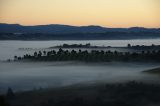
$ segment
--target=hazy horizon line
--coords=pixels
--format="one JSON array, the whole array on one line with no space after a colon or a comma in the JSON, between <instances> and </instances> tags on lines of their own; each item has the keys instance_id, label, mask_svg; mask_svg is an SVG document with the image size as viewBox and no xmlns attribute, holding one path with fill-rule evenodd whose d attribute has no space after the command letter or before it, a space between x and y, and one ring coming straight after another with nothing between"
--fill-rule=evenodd
<instances>
[{"instance_id":1,"label":"hazy horizon line","mask_svg":"<svg viewBox=\"0 0 160 106\"><path fill-rule=\"evenodd\" d=\"M27 26L39 26L52 25L61 25L68 26L77 27L81 27L94 26L105 28L147 28L160 29L160 27L151 27L137 26L123 27L109 27L101 25L88 24L86 25L76 25L68 24L64 24L60 23L60 24L55 23L47 24L37 24L31 25L33 24L29 24L25 25L27 24L15 23L6 23L0 22L0 24L7 24L14 25Z\"/></svg>"}]
</instances>

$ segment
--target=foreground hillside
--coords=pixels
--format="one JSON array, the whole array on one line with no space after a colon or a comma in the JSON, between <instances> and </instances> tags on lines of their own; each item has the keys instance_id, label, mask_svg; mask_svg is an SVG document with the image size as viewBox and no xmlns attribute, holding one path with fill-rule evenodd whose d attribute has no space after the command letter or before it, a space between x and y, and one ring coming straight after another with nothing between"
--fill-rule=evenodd
<instances>
[{"instance_id":1,"label":"foreground hillside","mask_svg":"<svg viewBox=\"0 0 160 106\"><path fill-rule=\"evenodd\" d=\"M87 85L73 86L56 89L41 89L28 92L17 93L11 96L7 96L7 100L9 104L9 106L159 106L160 104L160 85L148 84L133 82L127 82L129 83L109 84L104 84L85 86Z\"/></svg>"}]
</instances>

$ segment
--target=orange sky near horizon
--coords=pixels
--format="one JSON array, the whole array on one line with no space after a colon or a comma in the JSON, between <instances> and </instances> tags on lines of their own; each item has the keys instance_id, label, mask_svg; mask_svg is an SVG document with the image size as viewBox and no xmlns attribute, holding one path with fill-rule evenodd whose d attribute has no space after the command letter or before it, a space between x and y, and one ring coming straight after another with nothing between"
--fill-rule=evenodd
<instances>
[{"instance_id":1,"label":"orange sky near horizon","mask_svg":"<svg viewBox=\"0 0 160 106\"><path fill-rule=\"evenodd\" d=\"M54 24L60 24L75 25L79 26L88 25L98 25L106 27L134 27L132 26L146 27L150 28L152 27L156 28L160 28L160 0L0 0L0 23L9 23L14 24L16 23L24 25L33 25Z\"/></svg>"}]
</instances>

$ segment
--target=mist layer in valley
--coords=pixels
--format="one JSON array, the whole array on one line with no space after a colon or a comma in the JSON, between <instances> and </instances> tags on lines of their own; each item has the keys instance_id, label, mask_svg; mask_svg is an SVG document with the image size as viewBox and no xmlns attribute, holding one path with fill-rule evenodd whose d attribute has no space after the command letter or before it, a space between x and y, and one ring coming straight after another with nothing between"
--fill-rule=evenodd
<instances>
[{"instance_id":1,"label":"mist layer in valley","mask_svg":"<svg viewBox=\"0 0 160 106\"><path fill-rule=\"evenodd\" d=\"M116 62L106 63L91 63L69 62L0 62L0 92L3 93L7 91L8 87L12 88L15 91L20 91L36 89L42 88L59 87L72 85L77 84L81 84L102 83L113 83L118 82L131 81L136 80L134 81L153 82L159 82L159 76L142 73L142 71L158 67L160 65L155 63L154 64L148 63L120 63Z\"/></svg>"},{"instance_id":2,"label":"mist layer in valley","mask_svg":"<svg viewBox=\"0 0 160 106\"><path fill-rule=\"evenodd\" d=\"M142 40L82 40L84 41L76 40L65 40L61 41L56 40L48 41L13 41L15 40L11 41L8 40L4 41L0 41L0 60L2 60L13 59L15 55L20 56L24 56L22 55L29 53L27 54L32 54L36 51L38 52L40 50L50 50L49 47L58 46L56 45L71 44L85 44L89 43L93 46L103 46L120 47L125 47L128 45L126 44L137 45L150 45L154 44L156 45L160 45L160 39L146 39ZM129 50L120 49L117 51L121 51L126 52ZM113 51L115 51L115 49L110 49Z\"/></svg>"},{"instance_id":3,"label":"mist layer in valley","mask_svg":"<svg viewBox=\"0 0 160 106\"><path fill-rule=\"evenodd\" d=\"M120 63L116 62L102 63L88 63L82 62L84 63L76 62L2 62L5 60L14 58L15 55L22 56L27 53L31 54L37 51L41 50L45 50L50 47L65 44L84 44L89 43L94 46L116 46L121 47L125 46L129 43L132 45L150 45L154 44L160 46L159 39L152 39L148 40L105 40L100 41L96 40L86 41L34 41L0 41L0 60L4 60L0 62L0 93L5 93L10 86L14 91L20 91L36 89L42 88L67 86L77 84L103 83L108 83L128 81L136 80L140 81L153 82L159 82L159 77L155 75L150 75L141 72L149 69L160 67L158 63ZM18 48L32 48L32 50L28 49L24 50ZM126 51L122 50L118 50L121 51Z\"/></svg>"}]
</instances>

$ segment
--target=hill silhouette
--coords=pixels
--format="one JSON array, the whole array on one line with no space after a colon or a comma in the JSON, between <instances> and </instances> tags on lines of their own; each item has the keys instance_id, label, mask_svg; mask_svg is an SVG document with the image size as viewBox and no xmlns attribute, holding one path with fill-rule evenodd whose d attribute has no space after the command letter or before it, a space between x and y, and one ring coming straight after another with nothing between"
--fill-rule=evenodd
<instances>
[{"instance_id":1,"label":"hill silhouette","mask_svg":"<svg viewBox=\"0 0 160 106\"><path fill-rule=\"evenodd\" d=\"M21 25L17 24L9 24L1 23L0 26L0 39L3 40L7 39L12 40L44 40L60 40L58 39L69 40L67 39L73 40L71 39L81 40L85 39L85 40L89 39L93 40L97 39L137 39L156 38L160 38L160 28L146 28L140 27L122 28L109 28L98 26L93 25L87 26L76 26L64 25L56 24L44 25L26 26Z\"/></svg>"}]
</instances>

